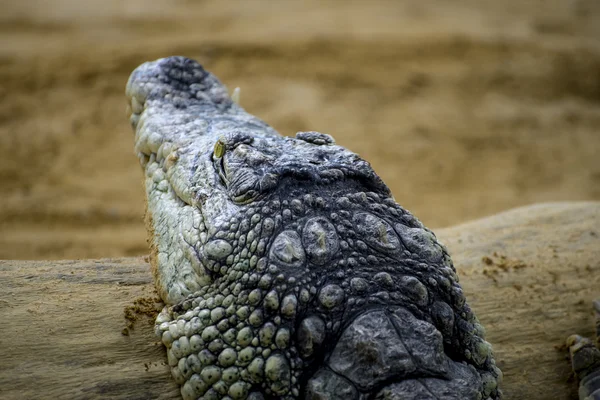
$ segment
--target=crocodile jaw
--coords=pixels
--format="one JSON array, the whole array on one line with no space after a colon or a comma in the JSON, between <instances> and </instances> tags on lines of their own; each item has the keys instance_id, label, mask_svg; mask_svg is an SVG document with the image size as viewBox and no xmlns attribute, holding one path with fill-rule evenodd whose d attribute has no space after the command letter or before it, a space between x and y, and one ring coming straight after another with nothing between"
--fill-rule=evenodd
<instances>
[{"instance_id":1,"label":"crocodile jaw","mask_svg":"<svg viewBox=\"0 0 600 400\"><path fill-rule=\"evenodd\" d=\"M133 72L125 88L131 111L130 121L135 133L135 151L143 168L147 202L146 222L151 250L151 262L156 285L162 299L169 305L177 304L190 294L211 282L209 274L201 263L198 251L198 243L205 243L208 229L204 223L205 213L216 214L216 221L232 211L222 209L231 203L225 201L223 192L214 181L214 176L210 172L210 156L216 135L207 135L208 119L202 119L203 112L208 115L220 114L234 106L227 94L227 90L217 79L200 68L188 68L185 59L176 64L172 58L143 64ZM187 80L198 86L194 94L182 84L180 91L172 82ZM200 206L203 192L211 192L210 204L204 206L204 214ZM196 95L198 106L192 108L185 106L192 95ZM194 174L201 176L196 179L204 181L204 187L199 188L191 182Z\"/></svg>"}]
</instances>

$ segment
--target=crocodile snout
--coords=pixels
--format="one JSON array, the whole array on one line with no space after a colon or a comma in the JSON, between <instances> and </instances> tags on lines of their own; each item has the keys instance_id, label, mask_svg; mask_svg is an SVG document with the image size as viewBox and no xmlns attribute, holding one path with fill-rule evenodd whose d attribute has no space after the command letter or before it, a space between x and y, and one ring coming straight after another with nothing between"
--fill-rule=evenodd
<instances>
[{"instance_id":1,"label":"crocodile snout","mask_svg":"<svg viewBox=\"0 0 600 400\"><path fill-rule=\"evenodd\" d=\"M135 129L148 100L165 103L165 106L171 106L178 109L185 108L191 105L199 105L218 109L222 111L229 108L233 103L225 86L213 75L209 73L198 63L185 57L170 57L151 62L144 63L131 74L126 87L126 94L129 99L132 113L131 122Z\"/></svg>"}]
</instances>

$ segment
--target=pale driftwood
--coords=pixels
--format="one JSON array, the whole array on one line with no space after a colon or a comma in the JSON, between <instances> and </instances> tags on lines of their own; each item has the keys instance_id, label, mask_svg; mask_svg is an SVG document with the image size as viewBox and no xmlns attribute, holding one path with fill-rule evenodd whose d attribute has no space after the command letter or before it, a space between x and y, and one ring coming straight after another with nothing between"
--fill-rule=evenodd
<instances>
[{"instance_id":1,"label":"pale driftwood","mask_svg":"<svg viewBox=\"0 0 600 400\"><path fill-rule=\"evenodd\" d=\"M600 296L600 202L545 204L522 208L452 228L437 230L438 236L450 249L468 299L488 331L488 340L493 344L498 362L505 375L502 386L507 399L576 399L576 384L568 379L570 370L565 351L560 348L566 337L574 331L592 335L591 300ZM126 324L122 311L137 298L154 296L148 264L141 258L63 261L0 261L0 317L2 329L0 336L0 399L177 399L179 391L170 378L163 349L154 336L152 327L142 318L127 337L121 333Z\"/></svg>"},{"instance_id":2,"label":"pale driftwood","mask_svg":"<svg viewBox=\"0 0 600 400\"><path fill-rule=\"evenodd\" d=\"M493 344L497 361L504 374L503 390L507 399L577 399L575 383L568 380L571 365L565 360L566 352L561 347L568 336L575 332L591 336L593 332L592 300L600 296L600 202L544 204L521 208L452 228L440 230L438 235L450 250L468 300L488 332L487 339ZM482 257L490 257L495 263L487 266ZM493 252L506 257L505 261L493 256Z\"/></svg>"},{"instance_id":3,"label":"pale driftwood","mask_svg":"<svg viewBox=\"0 0 600 400\"><path fill-rule=\"evenodd\" d=\"M0 261L0 318L2 322L0 376L0 399L177 399L179 394L177 386L170 379L170 373L165 363L165 352L154 336L152 326L140 320L128 337L121 333L126 324L124 317L124 307L133 303L136 298L154 295L149 266L142 258L64 261Z\"/></svg>"}]
</instances>

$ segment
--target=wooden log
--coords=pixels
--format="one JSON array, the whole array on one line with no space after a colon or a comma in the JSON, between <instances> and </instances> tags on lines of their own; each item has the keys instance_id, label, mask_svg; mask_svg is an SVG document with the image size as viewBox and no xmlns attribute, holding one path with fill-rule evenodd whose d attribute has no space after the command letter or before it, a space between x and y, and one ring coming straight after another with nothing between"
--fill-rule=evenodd
<instances>
[{"instance_id":1,"label":"wooden log","mask_svg":"<svg viewBox=\"0 0 600 400\"><path fill-rule=\"evenodd\" d=\"M124 317L124 309L133 304L136 299L156 297L150 275L149 264L142 258L63 261L0 261L0 319L4 322L0 342L1 361L0 366L0 399L178 399L179 393L177 386L171 379L162 345L154 335L152 325L141 318L127 337L122 333L128 322Z\"/></svg>"},{"instance_id":2,"label":"wooden log","mask_svg":"<svg viewBox=\"0 0 600 400\"><path fill-rule=\"evenodd\" d=\"M171 379L163 347L154 335L151 318L142 316L157 309L153 300L156 296L151 280L149 266L144 258L58 261L0 261L0 319L3 323L0 338L0 399L179 399L178 387ZM570 368L563 345L565 338L573 332L592 336L591 300L600 296L600 202L544 204L521 208L455 227L437 230L437 235L449 248L469 302L486 328L499 365L504 372L502 387L506 399L576 399L576 383L569 379Z\"/></svg>"}]
</instances>

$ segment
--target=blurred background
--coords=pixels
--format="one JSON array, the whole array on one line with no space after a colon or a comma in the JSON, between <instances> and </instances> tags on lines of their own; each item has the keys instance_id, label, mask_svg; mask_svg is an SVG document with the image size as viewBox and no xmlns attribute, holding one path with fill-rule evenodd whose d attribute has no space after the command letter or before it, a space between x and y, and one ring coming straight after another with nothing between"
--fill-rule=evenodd
<instances>
[{"instance_id":1,"label":"blurred background","mask_svg":"<svg viewBox=\"0 0 600 400\"><path fill-rule=\"evenodd\" d=\"M333 135L339 143L367 158L394 193L396 200L433 228L449 226L530 203L571 200L600 200L600 2L596 0L506 0L322 1L62 0L0 0L0 259L92 258L146 254L142 173L133 151L133 136L126 117L124 89L129 73L140 63L173 54L196 58L231 88L241 87L241 105L287 135L303 130L316 130Z\"/></svg>"}]
</instances>

